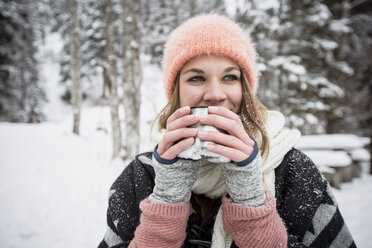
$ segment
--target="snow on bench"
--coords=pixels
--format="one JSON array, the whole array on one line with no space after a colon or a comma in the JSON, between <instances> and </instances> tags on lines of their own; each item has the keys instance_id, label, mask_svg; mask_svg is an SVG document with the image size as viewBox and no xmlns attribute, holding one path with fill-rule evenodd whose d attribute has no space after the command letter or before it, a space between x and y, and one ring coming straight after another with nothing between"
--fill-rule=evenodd
<instances>
[{"instance_id":1,"label":"snow on bench","mask_svg":"<svg viewBox=\"0 0 372 248\"><path fill-rule=\"evenodd\" d=\"M368 138L362 138L352 134L330 134L326 135L312 135L302 136L298 143L295 146L301 150L305 149L306 150L343 150L347 151L364 147L366 145L370 142Z\"/></svg>"},{"instance_id":2,"label":"snow on bench","mask_svg":"<svg viewBox=\"0 0 372 248\"><path fill-rule=\"evenodd\" d=\"M350 153L350 155L353 161L367 162L370 161L371 157L371 156L367 149L363 148L359 148L359 149L352 150Z\"/></svg>"},{"instance_id":3,"label":"snow on bench","mask_svg":"<svg viewBox=\"0 0 372 248\"><path fill-rule=\"evenodd\" d=\"M296 146L299 149L312 159L319 169L320 171L330 183L334 187L339 188L341 183L351 181L353 177L359 177L361 173L362 163L370 162L370 154L364 147L370 143L369 138L363 138L350 134L332 134L328 135L314 135L302 136Z\"/></svg>"},{"instance_id":4,"label":"snow on bench","mask_svg":"<svg viewBox=\"0 0 372 248\"><path fill-rule=\"evenodd\" d=\"M312 159L315 164L319 167L345 167L349 166L352 162L351 158L350 157L347 152L342 151L320 150L303 150L304 153Z\"/></svg>"}]
</instances>

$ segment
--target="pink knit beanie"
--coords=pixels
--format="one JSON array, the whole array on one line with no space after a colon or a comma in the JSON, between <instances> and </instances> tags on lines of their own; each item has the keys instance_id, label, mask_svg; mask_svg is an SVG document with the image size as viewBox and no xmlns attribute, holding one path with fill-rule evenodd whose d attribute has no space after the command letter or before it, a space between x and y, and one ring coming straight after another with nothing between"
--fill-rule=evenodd
<instances>
[{"instance_id":1,"label":"pink knit beanie","mask_svg":"<svg viewBox=\"0 0 372 248\"><path fill-rule=\"evenodd\" d=\"M256 52L253 44L248 36L239 25L226 17L216 14L204 14L189 19L174 30L171 34L165 45L163 61L164 75L164 83L167 100L171 98L175 85L175 80L178 73L187 62L192 58L196 56L213 54L218 55L224 55L233 59L244 71L247 77L253 93L257 93L258 83L258 72L256 62Z\"/></svg>"}]
</instances>

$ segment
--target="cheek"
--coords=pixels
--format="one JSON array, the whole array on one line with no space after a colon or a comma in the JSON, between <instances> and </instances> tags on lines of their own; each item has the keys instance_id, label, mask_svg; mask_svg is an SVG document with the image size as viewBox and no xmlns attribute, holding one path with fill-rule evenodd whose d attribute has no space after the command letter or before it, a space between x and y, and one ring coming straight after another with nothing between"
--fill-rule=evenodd
<instances>
[{"instance_id":1,"label":"cheek","mask_svg":"<svg viewBox=\"0 0 372 248\"><path fill-rule=\"evenodd\" d=\"M241 85L233 87L232 87L227 91L230 100L234 105L235 106L240 108L242 101L243 96L242 93L242 89Z\"/></svg>"},{"instance_id":2,"label":"cheek","mask_svg":"<svg viewBox=\"0 0 372 248\"><path fill-rule=\"evenodd\" d=\"M200 100L201 96L200 91L197 87L188 85L184 85L180 84L180 103L181 107L186 106L191 106L189 107L196 106Z\"/></svg>"},{"instance_id":3,"label":"cheek","mask_svg":"<svg viewBox=\"0 0 372 248\"><path fill-rule=\"evenodd\" d=\"M242 97L242 92L239 92L236 96L236 100L237 98L236 103L236 104L240 106L241 105L243 96Z\"/></svg>"}]
</instances>

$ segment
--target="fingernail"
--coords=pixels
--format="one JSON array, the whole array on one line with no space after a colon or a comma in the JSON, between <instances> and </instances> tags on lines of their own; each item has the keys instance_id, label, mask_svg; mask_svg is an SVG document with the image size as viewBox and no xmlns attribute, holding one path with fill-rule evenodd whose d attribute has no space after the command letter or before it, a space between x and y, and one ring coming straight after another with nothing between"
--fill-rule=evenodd
<instances>
[{"instance_id":1,"label":"fingernail","mask_svg":"<svg viewBox=\"0 0 372 248\"><path fill-rule=\"evenodd\" d=\"M212 112L217 112L218 111L218 107L214 106L209 106L208 109Z\"/></svg>"},{"instance_id":2,"label":"fingernail","mask_svg":"<svg viewBox=\"0 0 372 248\"><path fill-rule=\"evenodd\" d=\"M186 113L188 110L188 106L184 106L186 107L182 107L180 111L181 111L182 114Z\"/></svg>"},{"instance_id":3,"label":"fingernail","mask_svg":"<svg viewBox=\"0 0 372 248\"><path fill-rule=\"evenodd\" d=\"M193 115L189 115L188 118L190 120L195 120L196 119L196 115L194 113Z\"/></svg>"},{"instance_id":4,"label":"fingernail","mask_svg":"<svg viewBox=\"0 0 372 248\"><path fill-rule=\"evenodd\" d=\"M190 134L194 134L195 133L197 129L195 128L191 128L193 129L188 129L188 131Z\"/></svg>"},{"instance_id":5,"label":"fingernail","mask_svg":"<svg viewBox=\"0 0 372 248\"><path fill-rule=\"evenodd\" d=\"M216 148L215 147L215 145L211 143L207 145L207 148L212 149Z\"/></svg>"},{"instance_id":6,"label":"fingernail","mask_svg":"<svg viewBox=\"0 0 372 248\"><path fill-rule=\"evenodd\" d=\"M203 137L207 136L208 132L209 131L198 131L198 135L199 137Z\"/></svg>"}]
</instances>

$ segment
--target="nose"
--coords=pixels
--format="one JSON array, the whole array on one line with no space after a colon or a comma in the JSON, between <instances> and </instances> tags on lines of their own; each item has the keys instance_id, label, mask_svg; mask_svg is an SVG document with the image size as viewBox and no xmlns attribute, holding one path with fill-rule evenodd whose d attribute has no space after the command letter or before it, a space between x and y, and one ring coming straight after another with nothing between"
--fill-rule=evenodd
<instances>
[{"instance_id":1,"label":"nose","mask_svg":"<svg viewBox=\"0 0 372 248\"><path fill-rule=\"evenodd\" d=\"M218 105L218 104L223 102L226 100L227 96L222 83L216 78L213 78L206 86L204 95L203 100L207 103L211 105Z\"/></svg>"}]
</instances>

